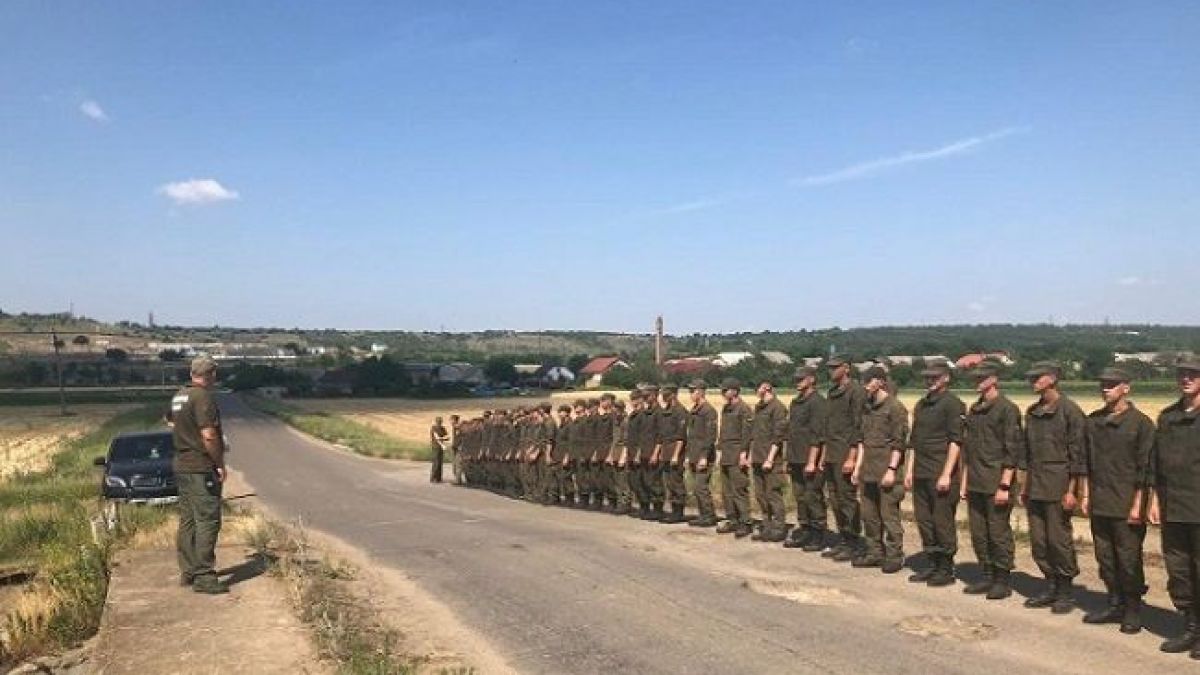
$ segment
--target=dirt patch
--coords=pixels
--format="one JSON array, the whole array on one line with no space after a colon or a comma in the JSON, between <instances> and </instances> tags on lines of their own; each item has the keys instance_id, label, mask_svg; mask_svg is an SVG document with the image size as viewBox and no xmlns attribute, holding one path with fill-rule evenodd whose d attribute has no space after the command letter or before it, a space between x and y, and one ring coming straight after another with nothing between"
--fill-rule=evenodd
<instances>
[{"instance_id":1,"label":"dirt patch","mask_svg":"<svg viewBox=\"0 0 1200 675\"><path fill-rule=\"evenodd\" d=\"M801 604L831 606L856 604L860 601L855 595L837 588L809 583L801 580L769 577L753 577L742 580L743 587L757 593L781 598Z\"/></svg>"},{"instance_id":2,"label":"dirt patch","mask_svg":"<svg viewBox=\"0 0 1200 675\"><path fill-rule=\"evenodd\" d=\"M717 537L707 532L690 529L688 530L673 530L668 532L667 536L673 539L685 541L705 541L714 542L719 541Z\"/></svg>"},{"instance_id":3,"label":"dirt patch","mask_svg":"<svg viewBox=\"0 0 1200 675\"><path fill-rule=\"evenodd\" d=\"M896 624L896 629L902 633L915 636L943 638L961 641L980 641L993 639L999 635L999 628L994 625L946 615L918 615L904 618Z\"/></svg>"}]
</instances>

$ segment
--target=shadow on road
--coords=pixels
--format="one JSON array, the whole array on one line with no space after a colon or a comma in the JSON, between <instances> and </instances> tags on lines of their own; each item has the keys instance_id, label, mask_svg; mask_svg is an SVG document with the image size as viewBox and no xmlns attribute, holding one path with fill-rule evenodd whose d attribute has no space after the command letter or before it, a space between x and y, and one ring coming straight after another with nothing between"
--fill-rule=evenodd
<instances>
[{"instance_id":1,"label":"shadow on road","mask_svg":"<svg viewBox=\"0 0 1200 675\"><path fill-rule=\"evenodd\" d=\"M249 554L246 560L238 564L217 571L218 577L229 577L224 579L227 585L232 586L260 576L268 570L272 561L268 555L260 553Z\"/></svg>"}]
</instances>

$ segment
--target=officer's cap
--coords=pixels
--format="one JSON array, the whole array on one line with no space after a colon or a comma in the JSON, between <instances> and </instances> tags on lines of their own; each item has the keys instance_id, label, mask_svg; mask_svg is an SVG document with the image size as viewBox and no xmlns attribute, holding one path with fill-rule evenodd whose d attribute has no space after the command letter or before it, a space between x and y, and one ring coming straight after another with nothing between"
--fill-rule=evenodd
<instances>
[{"instance_id":1,"label":"officer's cap","mask_svg":"<svg viewBox=\"0 0 1200 675\"><path fill-rule=\"evenodd\" d=\"M722 380L721 385L721 391L724 392L730 390L741 390L741 382L735 378L730 377Z\"/></svg>"},{"instance_id":2,"label":"officer's cap","mask_svg":"<svg viewBox=\"0 0 1200 675\"><path fill-rule=\"evenodd\" d=\"M572 411L572 407L568 404L561 404L558 408L558 412L563 413L569 413Z\"/></svg>"},{"instance_id":3,"label":"officer's cap","mask_svg":"<svg viewBox=\"0 0 1200 675\"><path fill-rule=\"evenodd\" d=\"M1132 381L1131 375L1126 371L1117 367L1107 367L1099 374L1098 381L1102 383L1128 383Z\"/></svg>"},{"instance_id":4,"label":"officer's cap","mask_svg":"<svg viewBox=\"0 0 1200 675\"><path fill-rule=\"evenodd\" d=\"M833 356L828 359L825 364L827 368L831 369L845 365L846 365L850 362L846 359L838 356Z\"/></svg>"},{"instance_id":5,"label":"officer's cap","mask_svg":"<svg viewBox=\"0 0 1200 675\"><path fill-rule=\"evenodd\" d=\"M697 378L690 381L689 388L693 390L702 390L707 388L707 383L702 378Z\"/></svg>"},{"instance_id":6,"label":"officer's cap","mask_svg":"<svg viewBox=\"0 0 1200 675\"><path fill-rule=\"evenodd\" d=\"M1061 367L1056 363L1052 361L1040 361L1034 363L1032 367L1026 373L1026 378L1030 379L1039 377L1043 375L1054 375L1056 378L1061 377Z\"/></svg>"},{"instance_id":7,"label":"officer's cap","mask_svg":"<svg viewBox=\"0 0 1200 675\"><path fill-rule=\"evenodd\" d=\"M619 410L623 410L626 408L626 404L624 400L615 400L614 407Z\"/></svg>"},{"instance_id":8,"label":"officer's cap","mask_svg":"<svg viewBox=\"0 0 1200 675\"><path fill-rule=\"evenodd\" d=\"M666 384L661 388L662 393L671 394L677 394L679 387L674 384Z\"/></svg>"},{"instance_id":9,"label":"officer's cap","mask_svg":"<svg viewBox=\"0 0 1200 675\"><path fill-rule=\"evenodd\" d=\"M1193 355L1180 357L1176 362L1175 366L1177 370L1184 370L1200 372L1200 357Z\"/></svg>"},{"instance_id":10,"label":"officer's cap","mask_svg":"<svg viewBox=\"0 0 1200 675\"><path fill-rule=\"evenodd\" d=\"M1001 364L995 361L989 361L985 360L970 371L970 375L974 378L982 380L982 379L993 376L998 376L1002 370Z\"/></svg>"},{"instance_id":11,"label":"officer's cap","mask_svg":"<svg viewBox=\"0 0 1200 675\"><path fill-rule=\"evenodd\" d=\"M881 367L877 366L872 366L863 370L860 376L862 382L866 383L872 380L877 379L885 380L887 377L887 371Z\"/></svg>"},{"instance_id":12,"label":"officer's cap","mask_svg":"<svg viewBox=\"0 0 1200 675\"><path fill-rule=\"evenodd\" d=\"M614 401L616 400L616 396L610 392L604 392L600 397L601 401L605 400Z\"/></svg>"},{"instance_id":13,"label":"officer's cap","mask_svg":"<svg viewBox=\"0 0 1200 675\"><path fill-rule=\"evenodd\" d=\"M939 377L943 375L951 375L951 370L949 364L944 361L934 361L926 364L925 368L921 372L922 377Z\"/></svg>"},{"instance_id":14,"label":"officer's cap","mask_svg":"<svg viewBox=\"0 0 1200 675\"><path fill-rule=\"evenodd\" d=\"M810 366L799 366L794 373L794 380L798 381L808 377L816 377L818 372L817 368Z\"/></svg>"}]
</instances>

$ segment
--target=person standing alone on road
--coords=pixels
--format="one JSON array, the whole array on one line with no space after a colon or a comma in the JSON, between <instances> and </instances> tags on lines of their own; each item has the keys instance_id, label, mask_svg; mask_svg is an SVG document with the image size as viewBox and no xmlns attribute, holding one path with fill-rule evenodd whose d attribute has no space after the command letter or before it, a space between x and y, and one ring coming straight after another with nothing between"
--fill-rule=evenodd
<instances>
[{"instance_id":1,"label":"person standing alone on road","mask_svg":"<svg viewBox=\"0 0 1200 675\"><path fill-rule=\"evenodd\" d=\"M177 555L182 585L192 587L197 593L218 594L227 592L227 588L219 582L215 570L215 548L221 526L221 504L222 486L226 477L224 440L218 406L211 390L216 381L217 365L210 357L202 356L192 361L190 373L191 382L176 393L172 400L173 440L175 451L173 466L179 493L179 523L177 535Z\"/></svg>"},{"instance_id":2,"label":"person standing alone on road","mask_svg":"<svg viewBox=\"0 0 1200 675\"><path fill-rule=\"evenodd\" d=\"M432 458L430 481L432 483L442 483L442 471L445 451L449 440L449 434L443 423L443 417L436 417L430 431Z\"/></svg>"}]
</instances>

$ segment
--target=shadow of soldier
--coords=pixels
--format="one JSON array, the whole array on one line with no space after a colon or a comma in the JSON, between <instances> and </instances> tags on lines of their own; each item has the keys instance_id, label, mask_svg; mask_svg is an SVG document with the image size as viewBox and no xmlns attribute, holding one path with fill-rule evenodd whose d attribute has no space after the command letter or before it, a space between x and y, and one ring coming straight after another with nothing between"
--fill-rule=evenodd
<instances>
[{"instance_id":1,"label":"shadow of soldier","mask_svg":"<svg viewBox=\"0 0 1200 675\"><path fill-rule=\"evenodd\" d=\"M238 564L217 571L217 576L223 578L225 585L232 586L260 576L266 572L273 561L272 557L267 554L257 552L248 555L246 560Z\"/></svg>"}]
</instances>

